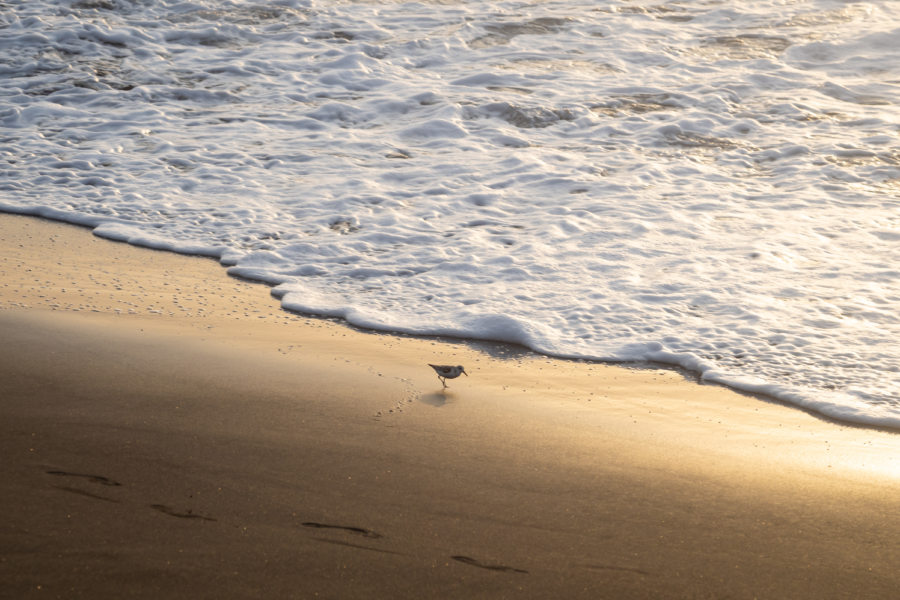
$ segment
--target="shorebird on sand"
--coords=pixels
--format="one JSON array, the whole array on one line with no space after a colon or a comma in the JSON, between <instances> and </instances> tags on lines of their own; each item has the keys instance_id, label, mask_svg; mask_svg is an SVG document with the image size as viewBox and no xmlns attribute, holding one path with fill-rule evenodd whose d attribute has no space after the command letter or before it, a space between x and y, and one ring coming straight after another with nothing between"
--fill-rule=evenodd
<instances>
[{"instance_id":1,"label":"shorebird on sand","mask_svg":"<svg viewBox=\"0 0 900 600\"><path fill-rule=\"evenodd\" d=\"M429 364L436 372L438 377L441 381L444 388L447 388L446 379L452 379L456 378L461 374L469 375L465 371L463 366L457 366L439 365Z\"/></svg>"}]
</instances>

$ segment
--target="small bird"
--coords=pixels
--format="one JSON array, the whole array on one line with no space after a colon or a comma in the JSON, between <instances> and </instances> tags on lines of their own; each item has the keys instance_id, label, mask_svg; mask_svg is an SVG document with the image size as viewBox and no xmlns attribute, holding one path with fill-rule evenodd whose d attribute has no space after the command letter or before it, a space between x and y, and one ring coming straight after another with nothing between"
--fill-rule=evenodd
<instances>
[{"instance_id":1,"label":"small bird","mask_svg":"<svg viewBox=\"0 0 900 600\"><path fill-rule=\"evenodd\" d=\"M442 383L444 388L447 388L446 379L452 379L456 378L461 374L468 376L463 366L457 366L439 365L429 364L436 372L439 379Z\"/></svg>"}]
</instances>

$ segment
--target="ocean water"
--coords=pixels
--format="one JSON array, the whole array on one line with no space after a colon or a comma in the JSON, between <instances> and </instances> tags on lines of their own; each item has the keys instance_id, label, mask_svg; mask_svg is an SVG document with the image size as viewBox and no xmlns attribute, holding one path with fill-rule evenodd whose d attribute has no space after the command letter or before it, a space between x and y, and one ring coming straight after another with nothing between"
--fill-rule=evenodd
<instances>
[{"instance_id":1,"label":"ocean water","mask_svg":"<svg viewBox=\"0 0 900 600\"><path fill-rule=\"evenodd\" d=\"M273 2L144 0L4 1L0 3L0 209L90 225L101 236L140 245L217 257L233 274L274 284L273 293L287 309L345 318L356 325L383 330L514 342L549 355L600 360L651 360L683 366L711 381L766 394L837 419L900 428L900 3L890 1L780 0L737 2L702 0L497 2L440 0L418 2L295 0Z\"/></svg>"}]
</instances>

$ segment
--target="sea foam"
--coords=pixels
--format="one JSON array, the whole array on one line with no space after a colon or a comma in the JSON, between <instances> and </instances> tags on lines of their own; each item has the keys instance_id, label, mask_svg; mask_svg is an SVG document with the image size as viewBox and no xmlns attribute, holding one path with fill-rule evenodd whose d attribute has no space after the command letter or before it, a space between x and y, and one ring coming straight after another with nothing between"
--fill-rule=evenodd
<instances>
[{"instance_id":1,"label":"sea foam","mask_svg":"<svg viewBox=\"0 0 900 600\"><path fill-rule=\"evenodd\" d=\"M506 341L556 356L596 360L665 362L693 370L705 380L771 396L838 419L900 428L900 270L900 169L897 8L894 2L760 2L744 5L547 2L394 3L283 1L275 3L103 1L10 3L0 16L1 209L87 225L102 237L172 251L217 257L231 274L267 282L286 309L344 318L355 325L389 331Z\"/></svg>"}]
</instances>

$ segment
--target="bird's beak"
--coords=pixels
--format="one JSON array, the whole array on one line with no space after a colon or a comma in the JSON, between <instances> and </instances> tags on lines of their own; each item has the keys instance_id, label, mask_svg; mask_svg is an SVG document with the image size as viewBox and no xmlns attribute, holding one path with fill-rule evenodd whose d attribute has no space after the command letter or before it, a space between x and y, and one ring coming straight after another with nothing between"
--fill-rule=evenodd
<instances>
[{"instance_id":1,"label":"bird's beak","mask_svg":"<svg viewBox=\"0 0 900 600\"><path fill-rule=\"evenodd\" d=\"M468 375L464 369L461 372L467 376L468 376Z\"/></svg>"}]
</instances>

